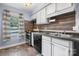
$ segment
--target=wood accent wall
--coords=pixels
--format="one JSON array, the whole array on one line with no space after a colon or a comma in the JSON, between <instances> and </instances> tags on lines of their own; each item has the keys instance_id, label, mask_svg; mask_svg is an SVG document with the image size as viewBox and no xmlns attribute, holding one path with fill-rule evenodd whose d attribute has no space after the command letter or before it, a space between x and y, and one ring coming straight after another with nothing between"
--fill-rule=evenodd
<instances>
[{"instance_id":1,"label":"wood accent wall","mask_svg":"<svg viewBox=\"0 0 79 59\"><path fill-rule=\"evenodd\" d=\"M27 31L33 31L33 23L29 21L26 21L25 19L24 23L25 31L29 32Z\"/></svg>"},{"instance_id":2,"label":"wood accent wall","mask_svg":"<svg viewBox=\"0 0 79 59\"><path fill-rule=\"evenodd\" d=\"M49 30L70 30L68 31L72 30L71 31L73 30L73 26L75 26L75 12L71 12L66 14L65 14L54 17L51 17L51 19L56 19L56 21L51 23L42 25L35 25L34 26L36 29L37 27L38 26L40 30L41 29L47 28Z\"/></svg>"}]
</instances>

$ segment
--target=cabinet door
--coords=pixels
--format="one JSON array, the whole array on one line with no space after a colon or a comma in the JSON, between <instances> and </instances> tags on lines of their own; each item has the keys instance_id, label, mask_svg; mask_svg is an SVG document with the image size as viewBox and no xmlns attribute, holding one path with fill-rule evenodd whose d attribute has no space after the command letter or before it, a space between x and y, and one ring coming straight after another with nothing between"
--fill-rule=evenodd
<instances>
[{"instance_id":1,"label":"cabinet door","mask_svg":"<svg viewBox=\"0 0 79 59\"><path fill-rule=\"evenodd\" d=\"M51 38L49 37L43 36L42 39L42 54L45 56L51 56L51 43L50 42Z\"/></svg>"},{"instance_id":2,"label":"cabinet door","mask_svg":"<svg viewBox=\"0 0 79 59\"><path fill-rule=\"evenodd\" d=\"M36 23L39 24L40 24L40 19L41 19L40 15L41 17L41 13L40 10L37 14L37 16Z\"/></svg>"},{"instance_id":3,"label":"cabinet door","mask_svg":"<svg viewBox=\"0 0 79 59\"><path fill-rule=\"evenodd\" d=\"M44 55L45 57L46 53L46 49L45 40L42 40L42 55Z\"/></svg>"},{"instance_id":4,"label":"cabinet door","mask_svg":"<svg viewBox=\"0 0 79 59\"><path fill-rule=\"evenodd\" d=\"M55 3L53 3L51 4L46 7L46 11L48 12L46 12L47 14L47 15L55 12Z\"/></svg>"},{"instance_id":5,"label":"cabinet door","mask_svg":"<svg viewBox=\"0 0 79 59\"><path fill-rule=\"evenodd\" d=\"M54 44L54 56L69 56L69 48L67 47L61 46L63 45Z\"/></svg>"},{"instance_id":6,"label":"cabinet door","mask_svg":"<svg viewBox=\"0 0 79 59\"><path fill-rule=\"evenodd\" d=\"M73 5L70 3L57 3L56 6L56 11L58 11L71 7Z\"/></svg>"},{"instance_id":7,"label":"cabinet door","mask_svg":"<svg viewBox=\"0 0 79 59\"><path fill-rule=\"evenodd\" d=\"M47 23L46 14L46 9L45 8L41 10L41 18L40 16L41 20L41 24L46 24Z\"/></svg>"},{"instance_id":8,"label":"cabinet door","mask_svg":"<svg viewBox=\"0 0 79 59\"><path fill-rule=\"evenodd\" d=\"M51 45L49 41L43 40L42 45L42 54L45 56L51 56Z\"/></svg>"},{"instance_id":9,"label":"cabinet door","mask_svg":"<svg viewBox=\"0 0 79 59\"><path fill-rule=\"evenodd\" d=\"M52 53L51 53L53 57L54 55L54 45L52 43L52 51L51 49Z\"/></svg>"}]
</instances>

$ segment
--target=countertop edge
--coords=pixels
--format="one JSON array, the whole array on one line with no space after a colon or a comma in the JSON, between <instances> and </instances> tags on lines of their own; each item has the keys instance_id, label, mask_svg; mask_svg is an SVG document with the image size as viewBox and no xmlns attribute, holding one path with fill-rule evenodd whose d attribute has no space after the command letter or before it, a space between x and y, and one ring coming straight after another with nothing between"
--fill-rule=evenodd
<instances>
[{"instance_id":1,"label":"countertop edge","mask_svg":"<svg viewBox=\"0 0 79 59\"><path fill-rule=\"evenodd\" d=\"M41 35L47 36L53 38L63 39L61 40L65 39L63 40L74 41L79 41L78 39L79 39L79 38L73 38L71 37L72 38L61 37L53 36L45 34L43 34Z\"/></svg>"}]
</instances>

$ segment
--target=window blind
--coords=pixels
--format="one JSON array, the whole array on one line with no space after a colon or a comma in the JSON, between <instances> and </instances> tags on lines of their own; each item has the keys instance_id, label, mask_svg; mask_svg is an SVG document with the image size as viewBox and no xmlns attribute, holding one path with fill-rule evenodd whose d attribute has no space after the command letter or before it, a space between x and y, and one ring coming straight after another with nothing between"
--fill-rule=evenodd
<instances>
[{"instance_id":1,"label":"window blind","mask_svg":"<svg viewBox=\"0 0 79 59\"><path fill-rule=\"evenodd\" d=\"M5 9L4 11L3 9L2 19L2 23L3 31L2 29L3 33L2 32L3 36L2 34L3 38L4 39L10 39L10 35L9 26L8 17L12 16L11 15L9 10Z\"/></svg>"}]
</instances>

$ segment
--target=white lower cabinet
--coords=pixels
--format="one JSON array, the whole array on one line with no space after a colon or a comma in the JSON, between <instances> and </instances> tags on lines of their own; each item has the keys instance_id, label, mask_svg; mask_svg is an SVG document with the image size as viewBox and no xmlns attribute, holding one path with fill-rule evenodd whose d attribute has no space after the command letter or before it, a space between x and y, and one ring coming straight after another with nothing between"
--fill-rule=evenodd
<instances>
[{"instance_id":1,"label":"white lower cabinet","mask_svg":"<svg viewBox=\"0 0 79 59\"><path fill-rule=\"evenodd\" d=\"M64 47L64 46L58 44L54 44L53 53L52 52L53 56L69 56L69 48L68 47Z\"/></svg>"},{"instance_id":2,"label":"white lower cabinet","mask_svg":"<svg viewBox=\"0 0 79 59\"><path fill-rule=\"evenodd\" d=\"M42 39L42 55L47 56L51 56L51 46L50 39L51 41L50 37L47 37L48 40L47 41L45 36L43 36Z\"/></svg>"},{"instance_id":3,"label":"white lower cabinet","mask_svg":"<svg viewBox=\"0 0 79 59\"><path fill-rule=\"evenodd\" d=\"M73 52L71 51L72 49L71 45L72 46L71 42L72 44L72 41L62 40L63 39L54 38L46 36L42 36L42 54L45 56L70 56L70 54L73 55L71 53Z\"/></svg>"},{"instance_id":4,"label":"white lower cabinet","mask_svg":"<svg viewBox=\"0 0 79 59\"><path fill-rule=\"evenodd\" d=\"M52 47L51 50L51 55L54 56L54 44L52 44L51 47Z\"/></svg>"}]
</instances>

